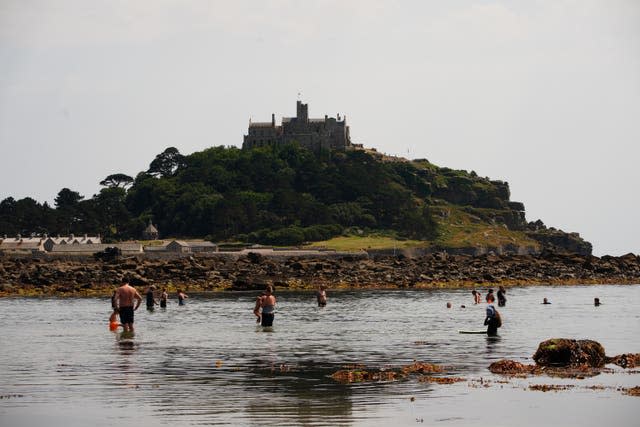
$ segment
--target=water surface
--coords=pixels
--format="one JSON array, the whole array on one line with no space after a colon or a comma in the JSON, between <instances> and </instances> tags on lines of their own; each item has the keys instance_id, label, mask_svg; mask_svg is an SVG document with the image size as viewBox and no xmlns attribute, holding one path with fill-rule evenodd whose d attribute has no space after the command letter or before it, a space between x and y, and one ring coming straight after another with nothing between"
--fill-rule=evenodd
<instances>
[{"instance_id":1,"label":"water surface","mask_svg":"<svg viewBox=\"0 0 640 427\"><path fill-rule=\"evenodd\" d=\"M328 307L316 308L314 294L277 292L278 308L273 330L267 333L256 326L252 310L256 293L194 295L180 308L174 299L167 308L148 312L142 306L136 313L136 335L130 341L107 329L110 304L109 299L1 299L0 306L2 333L0 353L0 426L171 425L441 425L507 426L572 425L636 425L640 411L640 399L622 395L616 388L640 386L640 377L615 367L614 372L580 380L543 377L506 381L486 370L489 363L506 357L528 363L539 342L552 337L587 338L601 342L609 355L640 351L640 286L610 286L509 288L507 306L500 309L504 323L498 340L479 335L460 335L457 331L483 329L484 304L474 306L469 290L329 292ZM413 378L397 382L341 385L329 377L346 364L362 364L372 368L398 367L416 361L447 365L449 374L468 379L453 385L426 384ZM527 390L530 384L574 385L570 390L545 393ZM599 297L604 305L594 308L593 297ZM544 296L553 304L540 305Z\"/></svg>"}]
</instances>

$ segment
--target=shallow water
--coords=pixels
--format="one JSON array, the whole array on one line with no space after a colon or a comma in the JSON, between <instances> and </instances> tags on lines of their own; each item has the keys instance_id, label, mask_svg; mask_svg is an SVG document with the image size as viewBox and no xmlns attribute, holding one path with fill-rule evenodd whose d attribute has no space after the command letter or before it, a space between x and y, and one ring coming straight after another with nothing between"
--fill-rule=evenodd
<instances>
[{"instance_id":1,"label":"shallow water","mask_svg":"<svg viewBox=\"0 0 640 427\"><path fill-rule=\"evenodd\" d=\"M236 294L193 295L182 308L173 300L168 308L147 312L143 305L136 313L136 335L130 341L107 329L110 304L109 299L1 299L0 306L2 332L0 344L0 426L171 425L456 425L528 426L551 425L636 425L640 411L640 399L623 395L615 388L640 386L640 377L616 367L613 372L582 380L541 377L508 381L487 371L489 363L506 357L528 363L539 342L552 337L589 338L601 342L609 355L640 351L640 285L610 286L509 288L507 306L499 309L504 320L498 340L481 335L461 335L458 330L483 330L484 304L473 306L469 290L330 292L327 308L316 307L313 293L277 293L278 307L273 331L265 332L255 325L252 310L256 293ZM371 368L397 367L415 360L449 366L448 373L468 380L454 385L425 384L413 378L396 382L341 385L328 377L344 365L358 363ZM546 393L527 390L530 384L574 385L568 390ZM593 307L593 297L600 297L603 306ZM553 304L539 304L547 296ZM445 309L447 300L453 303L453 309ZM588 386L605 387L595 391Z\"/></svg>"}]
</instances>

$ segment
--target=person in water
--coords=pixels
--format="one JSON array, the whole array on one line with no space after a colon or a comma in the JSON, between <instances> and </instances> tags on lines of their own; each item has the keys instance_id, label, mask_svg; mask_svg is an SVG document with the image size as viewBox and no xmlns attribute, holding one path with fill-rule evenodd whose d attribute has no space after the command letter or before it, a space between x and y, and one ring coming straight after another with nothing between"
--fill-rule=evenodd
<instances>
[{"instance_id":1,"label":"person in water","mask_svg":"<svg viewBox=\"0 0 640 427\"><path fill-rule=\"evenodd\" d=\"M474 290L472 290L473 300L474 298L474 304L479 304L481 301L481 295L478 291Z\"/></svg>"},{"instance_id":2,"label":"person in water","mask_svg":"<svg viewBox=\"0 0 640 427\"><path fill-rule=\"evenodd\" d=\"M125 332L133 332L134 330L133 323L134 325L134 311L138 309L142 301L142 297L134 287L130 286L127 278L124 278L120 287L117 287L115 299L116 307L119 313L122 325Z\"/></svg>"},{"instance_id":3,"label":"person in water","mask_svg":"<svg viewBox=\"0 0 640 427\"><path fill-rule=\"evenodd\" d=\"M256 303L255 303L253 312L256 317L256 323L261 323L261 315L260 311L262 303L262 298L267 295L265 294L267 293L263 292L256 299Z\"/></svg>"},{"instance_id":4,"label":"person in water","mask_svg":"<svg viewBox=\"0 0 640 427\"><path fill-rule=\"evenodd\" d=\"M497 290L498 306L503 307L507 304L506 303L507 300L505 296L506 292L506 289L503 287L505 286L500 286L498 292Z\"/></svg>"},{"instance_id":5,"label":"person in water","mask_svg":"<svg viewBox=\"0 0 640 427\"><path fill-rule=\"evenodd\" d=\"M599 305L600 307L601 303L599 299L600 298L595 297L597 298L594 298L594 306L598 307Z\"/></svg>"},{"instance_id":6,"label":"person in water","mask_svg":"<svg viewBox=\"0 0 640 427\"><path fill-rule=\"evenodd\" d=\"M270 327L273 325L276 302L276 299L274 295L272 295L273 289L271 285L266 288L264 296L260 297L261 319L261 326L266 327Z\"/></svg>"},{"instance_id":7,"label":"person in water","mask_svg":"<svg viewBox=\"0 0 640 427\"><path fill-rule=\"evenodd\" d=\"M122 324L118 322L118 309L116 308L115 307L109 319L109 327L110 331L116 331L118 327L122 327Z\"/></svg>"},{"instance_id":8,"label":"person in water","mask_svg":"<svg viewBox=\"0 0 640 427\"><path fill-rule=\"evenodd\" d=\"M189 298L188 297L187 293L186 295L182 290L179 290L177 294L178 300L178 304L182 306L183 305L185 305L185 299Z\"/></svg>"},{"instance_id":9,"label":"person in water","mask_svg":"<svg viewBox=\"0 0 640 427\"><path fill-rule=\"evenodd\" d=\"M550 303L546 297L542 299L544 300L543 301L542 304L547 305L547 304L551 304L551 301Z\"/></svg>"},{"instance_id":10,"label":"person in water","mask_svg":"<svg viewBox=\"0 0 640 427\"><path fill-rule=\"evenodd\" d=\"M488 288L488 292L485 298L487 303L489 303L489 300L491 296L495 302L494 290L490 288L489 290Z\"/></svg>"},{"instance_id":11,"label":"person in water","mask_svg":"<svg viewBox=\"0 0 640 427\"><path fill-rule=\"evenodd\" d=\"M147 289L146 296L146 304L147 310L153 311L155 307L155 305L159 305L155 298L154 294L155 288L156 287L152 285Z\"/></svg>"},{"instance_id":12,"label":"person in water","mask_svg":"<svg viewBox=\"0 0 640 427\"><path fill-rule=\"evenodd\" d=\"M163 287L160 299L160 307L162 308L166 308L167 306L168 294L166 290L166 287Z\"/></svg>"},{"instance_id":13,"label":"person in water","mask_svg":"<svg viewBox=\"0 0 640 427\"><path fill-rule=\"evenodd\" d=\"M501 320L499 314L493 305L495 298L492 294L488 294L487 299L488 305L486 309L486 317L484 323L487 327L487 336L497 336L497 330L501 325Z\"/></svg>"},{"instance_id":14,"label":"person in water","mask_svg":"<svg viewBox=\"0 0 640 427\"><path fill-rule=\"evenodd\" d=\"M318 290L316 294L317 298L317 302L319 307L325 307L327 303L327 299L326 288L324 285L320 285Z\"/></svg>"}]
</instances>

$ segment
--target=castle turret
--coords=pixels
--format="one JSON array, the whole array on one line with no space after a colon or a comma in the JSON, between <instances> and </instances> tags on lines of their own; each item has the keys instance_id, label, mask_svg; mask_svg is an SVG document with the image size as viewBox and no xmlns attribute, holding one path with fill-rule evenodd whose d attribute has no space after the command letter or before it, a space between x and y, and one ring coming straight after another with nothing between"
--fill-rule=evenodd
<instances>
[{"instance_id":1,"label":"castle turret","mask_svg":"<svg viewBox=\"0 0 640 427\"><path fill-rule=\"evenodd\" d=\"M303 123L308 123L308 104L304 104L300 101L297 101L297 120Z\"/></svg>"}]
</instances>

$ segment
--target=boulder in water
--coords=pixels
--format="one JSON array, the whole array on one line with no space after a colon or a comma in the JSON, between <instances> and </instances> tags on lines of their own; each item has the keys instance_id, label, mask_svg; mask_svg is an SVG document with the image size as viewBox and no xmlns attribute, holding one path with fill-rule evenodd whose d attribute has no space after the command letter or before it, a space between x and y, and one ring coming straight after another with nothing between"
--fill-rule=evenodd
<instances>
[{"instance_id":1,"label":"boulder in water","mask_svg":"<svg viewBox=\"0 0 640 427\"><path fill-rule=\"evenodd\" d=\"M560 338L543 341L539 346L533 357L537 365L544 366L553 366L560 367L585 365L591 367L603 367L607 360L603 346L598 342L591 340L579 340Z\"/></svg>"}]
</instances>

